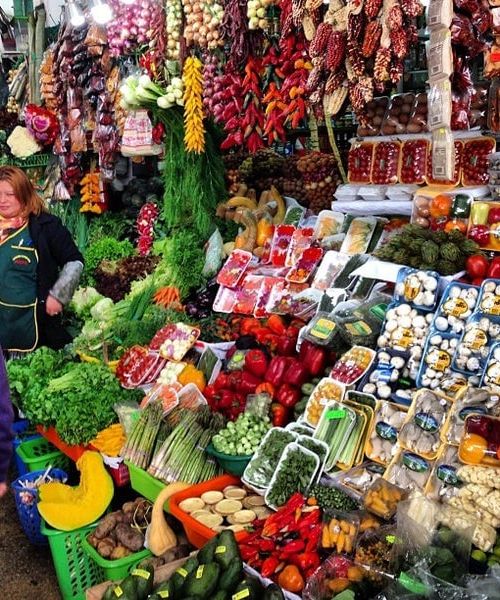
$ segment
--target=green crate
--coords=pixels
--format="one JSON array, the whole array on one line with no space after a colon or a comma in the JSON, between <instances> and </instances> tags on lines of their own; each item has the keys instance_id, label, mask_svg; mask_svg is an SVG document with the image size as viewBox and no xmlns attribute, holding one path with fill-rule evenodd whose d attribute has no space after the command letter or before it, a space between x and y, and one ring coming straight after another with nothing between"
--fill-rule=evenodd
<instances>
[{"instance_id":1,"label":"green crate","mask_svg":"<svg viewBox=\"0 0 500 600\"><path fill-rule=\"evenodd\" d=\"M95 528L97 523L69 532L56 530L50 527L42 519L41 531L43 535L47 536L60 589L63 600L85 600L85 590L106 580L101 568L86 554L83 548L83 541L87 534Z\"/></svg>"},{"instance_id":2,"label":"green crate","mask_svg":"<svg viewBox=\"0 0 500 600\"><path fill-rule=\"evenodd\" d=\"M130 473L130 484L133 490L152 502L154 502L159 494L164 489L165 484L148 473L144 470L132 464L128 461L125 461Z\"/></svg>"},{"instance_id":3,"label":"green crate","mask_svg":"<svg viewBox=\"0 0 500 600\"><path fill-rule=\"evenodd\" d=\"M33 0L14 0L13 4L14 8L14 17L20 19L27 18L32 11L33 13Z\"/></svg>"},{"instance_id":4,"label":"green crate","mask_svg":"<svg viewBox=\"0 0 500 600\"><path fill-rule=\"evenodd\" d=\"M104 558L91 546L87 540L87 536L84 536L82 543L83 550L100 569L103 572L105 580L116 581L121 580L128 576L131 570L143 559L153 555L148 549L133 553L123 558L114 560L109 560Z\"/></svg>"},{"instance_id":5,"label":"green crate","mask_svg":"<svg viewBox=\"0 0 500 600\"><path fill-rule=\"evenodd\" d=\"M40 437L22 442L16 449L16 454L24 464L28 472L44 470L50 465L55 468L59 468L66 471L71 467L72 461L44 438Z\"/></svg>"}]
</instances>

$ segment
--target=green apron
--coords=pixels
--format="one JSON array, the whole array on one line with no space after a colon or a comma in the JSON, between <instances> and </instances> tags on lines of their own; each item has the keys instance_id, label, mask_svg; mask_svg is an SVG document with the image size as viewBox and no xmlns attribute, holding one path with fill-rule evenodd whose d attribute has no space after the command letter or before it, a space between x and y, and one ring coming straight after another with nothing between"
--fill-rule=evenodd
<instances>
[{"instance_id":1,"label":"green apron","mask_svg":"<svg viewBox=\"0 0 500 600\"><path fill-rule=\"evenodd\" d=\"M36 349L38 341L38 328L36 316L37 302L36 286L38 257L37 251L32 245L27 223L0 244L0 272L1 276L0 291L0 343L3 350L26 352Z\"/></svg>"}]
</instances>

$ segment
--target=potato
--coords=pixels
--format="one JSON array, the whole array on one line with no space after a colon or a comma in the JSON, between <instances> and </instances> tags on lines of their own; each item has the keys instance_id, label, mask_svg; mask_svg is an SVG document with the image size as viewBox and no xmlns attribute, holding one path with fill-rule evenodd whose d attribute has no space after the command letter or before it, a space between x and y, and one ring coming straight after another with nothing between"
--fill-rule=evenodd
<instances>
[{"instance_id":1,"label":"potato","mask_svg":"<svg viewBox=\"0 0 500 600\"><path fill-rule=\"evenodd\" d=\"M109 558L116 546L114 541L110 538L105 538L100 540L98 544L97 548L96 548L101 557L105 558Z\"/></svg>"},{"instance_id":2,"label":"potato","mask_svg":"<svg viewBox=\"0 0 500 600\"><path fill-rule=\"evenodd\" d=\"M122 522L122 518L123 514L120 510L107 515L101 520L99 524L96 528L94 532L95 538L102 539L108 536L118 523Z\"/></svg>"},{"instance_id":3,"label":"potato","mask_svg":"<svg viewBox=\"0 0 500 600\"><path fill-rule=\"evenodd\" d=\"M129 525L122 523L117 525L115 531L116 537L119 543L127 548L133 552L136 552L142 549L144 545L144 535L140 532L133 528Z\"/></svg>"},{"instance_id":4,"label":"potato","mask_svg":"<svg viewBox=\"0 0 500 600\"><path fill-rule=\"evenodd\" d=\"M117 560L125 557L131 554L130 550L121 545L115 547L111 554L109 558L112 560Z\"/></svg>"},{"instance_id":5,"label":"potato","mask_svg":"<svg viewBox=\"0 0 500 600\"><path fill-rule=\"evenodd\" d=\"M87 540L88 542L93 548L97 548L98 545L100 541L101 540L94 535L96 534L91 534L87 536Z\"/></svg>"}]
</instances>

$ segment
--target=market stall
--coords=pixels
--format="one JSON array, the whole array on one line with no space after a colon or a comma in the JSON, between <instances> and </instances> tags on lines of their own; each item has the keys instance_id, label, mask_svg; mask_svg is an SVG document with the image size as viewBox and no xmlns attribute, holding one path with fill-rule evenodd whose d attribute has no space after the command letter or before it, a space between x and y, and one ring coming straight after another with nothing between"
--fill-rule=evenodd
<instances>
[{"instance_id":1,"label":"market stall","mask_svg":"<svg viewBox=\"0 0 500 600\"><path fill-rule=\"evenodd\" d=\"M7 363L12 399L26 419L16 424L16 507L29 543L49 544L63 600L229 599L384 600L419 598L484 600L497 597L500 574L500 307L498 108L498 9L493 1L390 0L274 1L113 0L66 3L57 32L44 30L44 6L17 12L13 23L1 12L4 80L0 79L2 163L21 166L72 234L86 261L80 285L64 315L74 341L60 352L43 347ZM15 38L13 26L27 29L28 50Z\"/></svg>"}]
</instances>

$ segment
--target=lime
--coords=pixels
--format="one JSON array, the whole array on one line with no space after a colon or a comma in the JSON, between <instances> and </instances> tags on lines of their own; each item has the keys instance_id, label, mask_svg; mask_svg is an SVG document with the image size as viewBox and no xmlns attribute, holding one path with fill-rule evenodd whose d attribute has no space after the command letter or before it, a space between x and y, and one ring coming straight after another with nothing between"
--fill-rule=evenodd
<instances>
[{"instance_id":1,"label":"lime","mask_svg":"<svg viewBox=\"0 0 500 600\"><path fill-rule=\"evenodd\" d=\"M488 559L486 553L478 549L474 550L473 550L471 554L471 558L479 562L484 562Z\"/></svg>"}]
</instances>

